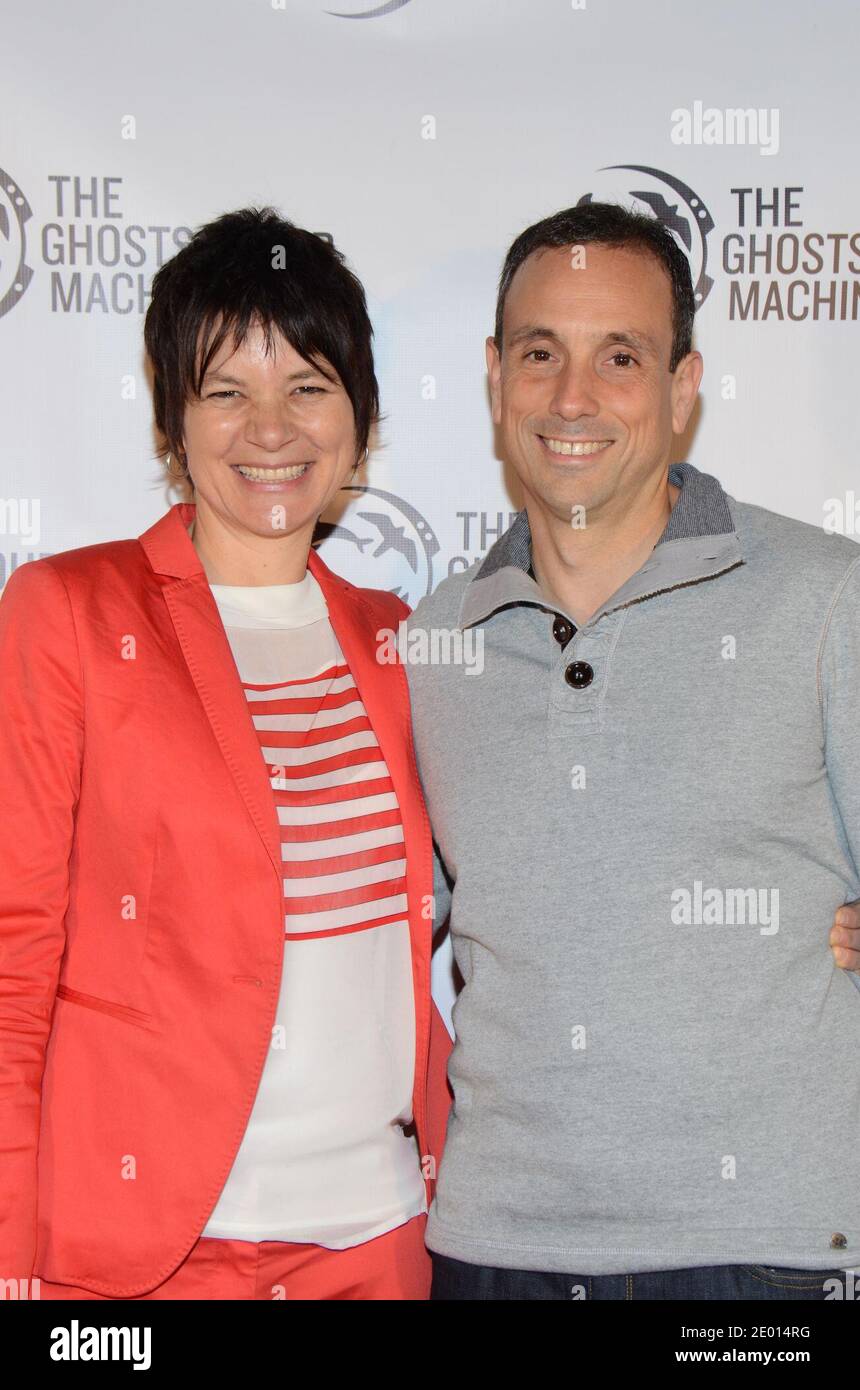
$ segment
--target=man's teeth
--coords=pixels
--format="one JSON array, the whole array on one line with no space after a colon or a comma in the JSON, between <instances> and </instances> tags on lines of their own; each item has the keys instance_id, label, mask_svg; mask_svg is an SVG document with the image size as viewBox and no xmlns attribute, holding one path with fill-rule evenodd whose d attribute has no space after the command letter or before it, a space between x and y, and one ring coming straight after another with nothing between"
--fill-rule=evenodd
<instances>
[{"instance_id":1,"label":"man's teeth","mask_svg":"<svg viewBox=\"0 0 860 1390\"><path fill-rule=\"evenodd\" d=\"M271 482L285 481L299 477L308 469L308 463L294 466L278 468L258 468L242 466L237 466L237 471L249 480Z\"/></svg>"},{"instance_id":2,"label":"man's teeth","mask_svg":"<svg viewBox=\"0 0 860 1390\"><path fill-rule=\"evenodd\" d=\"M585 456L597 453L609 445L610 441L588 441L584 442L564 441L544 437L544 441L551 452L561 455L572 456Z\"/></svg>"}]
</instances>

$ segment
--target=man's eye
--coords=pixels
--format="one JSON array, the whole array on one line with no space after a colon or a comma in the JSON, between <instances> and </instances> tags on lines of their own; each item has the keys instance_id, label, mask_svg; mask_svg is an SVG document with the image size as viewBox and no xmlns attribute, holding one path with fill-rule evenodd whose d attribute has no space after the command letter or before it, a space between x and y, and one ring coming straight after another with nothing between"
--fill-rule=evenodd
<instances>
[{"instance_id":1,"label":"man's eye","mask_svg":"<svg viewBox=\"0 0 860 1390\"><path fill-rule=\"evenodd\" d=\"M313 385L303 385L296 389L301 394L307 394L324 393L324 388Z\"/></svg>"},{"instance_id":2,"label":"man's eye","mask_svg":"<svg viewBox=\"0 0 860 1390\"><path fill-rule=\"evenodd\" d=\"M239 394L238 392L231 390L224 390L224 391L211 392L207 398L225 398Z\"/></svg>"},{"instance_id":3,"label":"man's eye","mask_svg":"<svg viewBox=\"0 0 860 1390\"><path fill-rule=\"evenodd\" d=\"M533 349L526 353L526 360L531 359L535 360L539 359L543 361L548 360L551 354L545 349Z\"/></svg>"},{"instance_id":4,"label":"man's eye","mask_svg":"<svg viewBox=\"0 0 860 1390\"><path fill-rule=\"evenodd\" d=\"M630 353L623 352L615 353L610 360L617 365L627 366L635 363L635 360Z\"/></svg>"}]
</instances>

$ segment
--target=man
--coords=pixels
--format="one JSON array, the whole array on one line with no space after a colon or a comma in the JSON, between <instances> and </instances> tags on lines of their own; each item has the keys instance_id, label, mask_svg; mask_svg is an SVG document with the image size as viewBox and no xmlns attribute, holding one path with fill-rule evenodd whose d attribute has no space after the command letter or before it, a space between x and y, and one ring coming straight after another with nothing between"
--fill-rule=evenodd
<instances>
[{"instance_id":1,"label":"man","mask_svg":"<svg viewBox=\"0 0 860 1390\"><path fill-rule=\"evenodd\" d=\"M438 848L436 918L447 915L464 987L453 1011L457 1039L448 1070L455 1098L428 1232L436 1299L625 1298L824 1298L823 1281L860 1260L860 1077L852 1063L860 1048L860 980L835 969L826 931L839 907L860 893L860 550L853 542L729 498L716 479L669 457L695 406L703 359L690 347L694 302L686 258L657 220L595 203L556 214L521 234L507 254L487 361L500 448L521 482L526 507L480 563L445 580L413 613L402 649L411 685L417 756ZM430 631L481 644L481 661L422 664L420 633ZM851 949L853 934L834 928L833 945Z\"/></svg>"}]
</instances>

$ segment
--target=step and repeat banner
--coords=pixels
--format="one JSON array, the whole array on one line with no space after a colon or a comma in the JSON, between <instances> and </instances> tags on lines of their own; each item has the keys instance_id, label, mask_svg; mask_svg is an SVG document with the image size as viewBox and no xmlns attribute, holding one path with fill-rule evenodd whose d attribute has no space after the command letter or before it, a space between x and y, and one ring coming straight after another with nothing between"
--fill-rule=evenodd
<instances>
[{"instance_id":1,"label":"step and repeat banner","mask_svg":"<svg viewBox=\"0 0 860 1390\"><path fill-rule=\"evenodd\" d=\"M374 323L384 419L378 447L340 507L323 549L327 562L357 583L396 590L412 605L450 571L472 564L505 528L521 501L494 450L484 360L501 260L513 237L535 219L588 198L624 201L665 221L689 257L697 297L696 344L706 359L701 401L679 454L718 476L730 494L860 539L858 386L860 294L860 192L856 108L860 9L853 0L707 0L203 0L149 0L134 7L82 0L73 6L5 0L3 120L0 142L0 342L4 406L0 510L0 586L16 565L60 550L142 532L179 496L157 457L141 331L152 276L200 224L231 208L271 204L300 225L331 236L365 284Z\"/></svg>"}]
</instances>

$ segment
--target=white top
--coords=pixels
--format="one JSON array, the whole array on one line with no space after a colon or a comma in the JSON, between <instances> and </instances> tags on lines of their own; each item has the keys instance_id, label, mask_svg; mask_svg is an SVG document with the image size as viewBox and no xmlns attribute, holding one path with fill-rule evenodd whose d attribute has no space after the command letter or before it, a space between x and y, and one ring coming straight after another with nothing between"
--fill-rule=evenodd
<instances>
[{"instance_id":1,"label":"white top","mask_svg":"<svg viewBox=\"0 0 860 1390\"><path fill-rule=\"evenodd\" d=\"M269 586L211 586L237 666L270 775L284 861L285 953L273 1038L244 1138L203 1236L316 1243L336 1250L356 1245L392 1229L427 1208L416 1138L402 1131L412 1118L415 1018L401 817L388 769L329 620L323 592L309 570L298 584Z\"/></svg>"}]
</instances>

